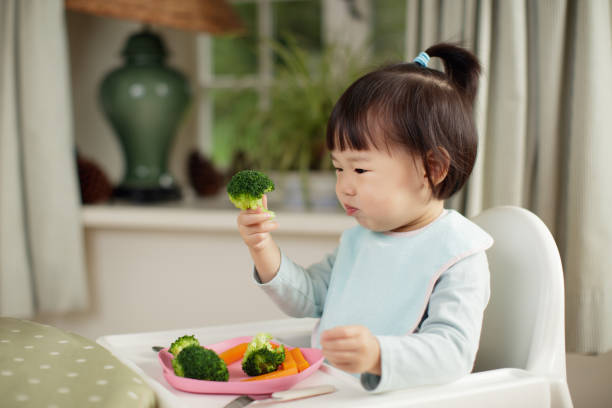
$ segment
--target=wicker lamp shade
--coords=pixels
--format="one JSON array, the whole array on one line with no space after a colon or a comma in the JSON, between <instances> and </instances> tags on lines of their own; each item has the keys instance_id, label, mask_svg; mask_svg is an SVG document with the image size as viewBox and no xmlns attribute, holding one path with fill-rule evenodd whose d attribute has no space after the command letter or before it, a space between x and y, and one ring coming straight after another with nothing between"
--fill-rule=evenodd
<instances>
[{"instance_id":1,"label":"wicker lamp shade","mask_svg":"<svg viewBox=\"0 0 612 408\"><path fill-rule=\"evenodd\" d=\"M65 7L69 10L108 17L131 20L189 31L206 32L213 34L223 34L238 33L243 30L243 26L239 18L230 5L224 0L65 0Z\"/></svg>"}]
</instances>

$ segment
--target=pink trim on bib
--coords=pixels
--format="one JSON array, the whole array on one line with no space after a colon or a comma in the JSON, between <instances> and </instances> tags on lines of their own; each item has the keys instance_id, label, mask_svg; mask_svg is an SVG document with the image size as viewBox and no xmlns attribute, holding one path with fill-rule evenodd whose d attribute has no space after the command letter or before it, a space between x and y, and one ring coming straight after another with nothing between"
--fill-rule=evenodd
<instances>
[{"instance_id":1,"label":"pink trim on bib","mask_svg":"<svg viewBox=\"0 0 612 408\"><path fill-rule=\"evenodd\" d=\"M428 286L427 293L419 318L415 324L412 328L407 334L412 334L416 330L420 323L423 317L428 305L434 287L436 283L442 274L452 266L456 263L463 259L475 254L483 250L486 250L487 246L469 251L454 258L449 261L440 268L434 275Z\"/></svg>"}]
</instances>

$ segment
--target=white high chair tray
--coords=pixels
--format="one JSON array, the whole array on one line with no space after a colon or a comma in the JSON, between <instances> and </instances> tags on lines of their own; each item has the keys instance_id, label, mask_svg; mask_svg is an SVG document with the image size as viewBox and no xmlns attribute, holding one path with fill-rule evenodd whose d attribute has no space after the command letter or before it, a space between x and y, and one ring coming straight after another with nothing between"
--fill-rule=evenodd
<instances>
[{"instance_id":1,"label":"white high chair tray","mask_svg":"<svg viewBox=\"0 0 612 408\"><path fill-rule=\"evenodd\" d=\"M357 378L323 363L320 370L298 384L296 388L327 384L335 385L337 392L311 398L274 404L293 407L309 407L313 406L338 407L468 407L473 408L484 407L551 407L551 384L548 379L517 369L504 369L472 374L454 383L434 386L418 387L385 393L375 394L363 390ZM208 344L239 336L251 336L261 331L269 332L280 341L291 346L308 347L309 335L317 319L285 319L280 320L155 332L109 335L98 338L97 342L110 351L120 360L140 374L155 391L161 408L222 407L237 396L230 395L193 394L176 390L165 381L156 353L151 346L167 346L178 337L187 334L194 334L202 344Z\"/></svg>"}]
</instances>

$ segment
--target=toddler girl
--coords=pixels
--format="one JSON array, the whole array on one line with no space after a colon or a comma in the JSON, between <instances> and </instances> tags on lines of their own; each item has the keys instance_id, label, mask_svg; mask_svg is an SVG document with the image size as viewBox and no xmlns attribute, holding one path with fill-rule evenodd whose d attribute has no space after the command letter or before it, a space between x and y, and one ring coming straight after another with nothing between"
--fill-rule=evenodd
<instances>
[{"instance_id":1,"label":"toddler girl","mask_svg":"<svg viewBox=\"0 0 612 408\"><path fill-rule=\"evenodd\" d=\"M360 78L347 89L335 105L328 122L327 144L337 174L336 195L348 215L354 217L359 225L343 233L338 248L319 263L306 268L296 265L281 252L269 233L278 227L262 209L242 211L238 217L238 228L255 264L255 278L267 294L289 315L297 317L320 317L312 335L312 346L321 348L327 361L340 369L359 375L364 389L377 392L417 385L441 383L455 380L471 372L478 347L484 310L489 300L489 272L485 251L493 242L489 235L457 212L444 209L443 202L463 186L472 170L477 152L477 136L472 116L480 69L476 56L466 50L449 44L438 44L421 53L413 63L402 63L381 68ZM426 67L430 57L442 58L446 73Z\"/></svg>"}]
</instances>

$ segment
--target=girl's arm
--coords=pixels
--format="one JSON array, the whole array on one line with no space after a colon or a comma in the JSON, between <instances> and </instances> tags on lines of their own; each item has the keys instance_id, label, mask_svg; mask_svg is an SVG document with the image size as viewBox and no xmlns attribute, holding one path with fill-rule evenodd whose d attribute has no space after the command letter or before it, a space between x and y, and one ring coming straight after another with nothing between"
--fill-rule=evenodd
<instances>
[{"instance_id":1,"label":"girl's arm","mask_svg":"<svg viewBox=\"0 0 612 408\"><path fill-rule=\"evenodd\" d=\"M263 282L266 282L274 278L280 266L280 251L278 247L271 237L270 232L276 229L278 225L272 218L269 212L264 211L267 207L267 197L265 194L262 199L264 209L260 208L254 209L244 210L239 213L237 220L238 229L241 236L248 248L251 256Z\"/></svg>"},{"instance_id":2,"label":"girl's arm","mask_svg":"<svg viewBox=\"0 0 612 408\"><path fill-rule=\"evenodd\" d=\"M269 233L279 226L261 207L257 209L241 211L237 219L238 229L243 240L247 246L255 266L254 274L256 280L281 309L290 316L299 317L321 317L325 298L333 265L335 260L335 254L329 255L321 262L305 269L294 263L288 258L283 255ZM267 210L267 196L263 195L263 207Z\"/></svg>"},{"instance_id":3,"label":"girl's arm","mask_svg":"<svg viewBox=\"0 0 612 408\"><path fill-rule=\"evenodd\" d=\"M381 375L365 373L360 378L365 389L376 392L428 384L438 384L453 381L471 372L478 348L484 311L488 302L490 293L488 264L485 253L481 252L466 258L454 265L442 274L430 298L427 316L417 333L400 336L377 336L380 348Z\"/></svg>"},{"instance_id":4,"label":"girl's arm","mask_svg":"<svg viewBox=\"0 0 612 408\"><path fill-rule=\"evenodd\" d=\"M278 272L272 280L264 283L257 268L254 271L254 277L261 287L279 307L283 312L293 317L321 317L331 274L337 251L332 254L327 255L322 261L307 268L303 268L292 261L281 252L281 260Z\"/></svg>"}]
</instances>

